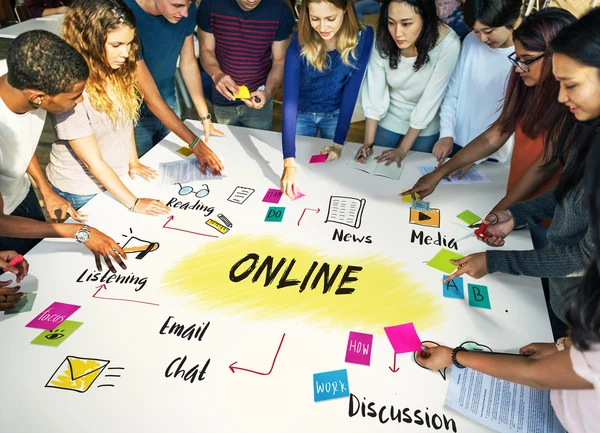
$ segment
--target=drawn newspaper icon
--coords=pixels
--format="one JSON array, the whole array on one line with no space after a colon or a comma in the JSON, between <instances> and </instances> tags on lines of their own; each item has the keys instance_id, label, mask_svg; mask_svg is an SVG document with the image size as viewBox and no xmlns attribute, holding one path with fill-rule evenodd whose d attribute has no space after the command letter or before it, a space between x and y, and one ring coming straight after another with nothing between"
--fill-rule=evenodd
<instances>
[{"instance_id":1,"label":"drawn newspaper icon","mask_svg":"<svg viewBox=\"0 0 600 433\"><path fill-rule=\"evenodd\" d=\"M366 204L366 200L349 197L337 196L331 196L329 204L328 214L325 222L331 222L346 225L355 228L359 228L361 225L363 212Z\"/></svg>"}]
</instances>

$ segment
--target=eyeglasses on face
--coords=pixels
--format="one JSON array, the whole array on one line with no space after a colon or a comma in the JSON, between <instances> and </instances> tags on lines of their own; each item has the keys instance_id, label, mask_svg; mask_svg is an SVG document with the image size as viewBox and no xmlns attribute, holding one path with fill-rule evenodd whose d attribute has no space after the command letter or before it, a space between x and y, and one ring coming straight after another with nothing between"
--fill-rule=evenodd
<instances>
[{"instance_id":1,"label":"eyeglasses on face","mask_svg":"<svg viewBox=\"0 0 600 433\"><path fill-rule=\"evenodd\" d=\"M545 53L539 56L532 59L525 60L521 60L516 53L517 52L513 52L512 54L508 56L509 61L516 67L518 67L524 72L530 72L530 65L535 62L545 57Z\"/></svg>"},{"instance_id":2,"label":"eyeglasses on face","mask_svg":"<svg viewBox=\"0 0 600 433\"><path fill-rule=\"evenodd\" d=\"M207 196L210 192L207 184L202 184L203 188L196 192L195 191L195 196L198 198L202 198ZM176 184L180 186L180 188L179 195L184 196L194 192L193 188L190 186L183 186L179 183Z\"/></svg>"}]
</instances>

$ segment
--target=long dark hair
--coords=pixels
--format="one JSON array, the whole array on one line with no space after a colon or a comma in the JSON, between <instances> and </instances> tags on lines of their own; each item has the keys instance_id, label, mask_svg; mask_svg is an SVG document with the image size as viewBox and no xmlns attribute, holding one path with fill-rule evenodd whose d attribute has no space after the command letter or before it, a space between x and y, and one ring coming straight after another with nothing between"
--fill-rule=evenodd
<instances>
[{"instance_id":1,"label":"long dark hair","mask_svg":"<svg viewBox=\"0 0 600 433\"><path fill-rule=\"evenodd\" d=\"M439 27L440 21L437 12L435 0L384 0L381 7L377 25L376 38L376 46L381 57L389 59L389 64L391 69L396 69L400 60L400 50L397 45L388 28L389 9L390 3L405 3L411 6L419 15L423 21L423 26L415 44L417 52L417 58L413 67L416 72L429 61L429 57L428 53L433 49L439 37Z\"/></svg>"},{"instance_id":2,"label":"long dark hair","mask_svg":"<svg viewBox=\"0 0 600 433\"><path fill-rule=\"evenodd\" d=\"M523 0L472 0L473 8L473 22L468 23L472 28L475 21L479 21L483 25L494 28L502 27L513 28L520 16L523 4Z\"/></svg>"},{"instance_id":3,"label":"long dark hair","mask_svg":"<svg viewBox=\"0 0 600 433\"><path fill-rule=\"evenodd\" d=\"M565 168L555 192L558 200L562 200L571 189L578 186L583 178L583 170L588 152L594 142L599 146L598 133L599 119L595 119L585 122L578 122L572 134L565 130L553 150L551 162L558 160L564 164L571 148L576 153ZM563 29L551 43L554 52L566 55L581 64L595 68L600 72L600 8L595 8L589 12L578 21Z\"/></svg>"},{"instance_id":4,"label":"long dark hair","mask_svg":"<svg viewBox=\"0 0 600 433\"><path fill-rule=\"evenodd\" d=\"M503 133L513 133L518 126L522 129L523 133L532 139L542 135L546 149L551 149L553 144L559 137L561 130L570 129L574 121L567 108L558 101L559 85L552 75L552 49L550 42L563 28L576 21L575 17L568 11L556 8L545 8L527 17L513 33L513 39L519 41L528 51L543 52L546 56L541 60L542 64L542 75L539 83L532 87L527 87L514 69L511 73L506 93L506 97L499 120L500 128Z\"/></svg>"}]
</instances>

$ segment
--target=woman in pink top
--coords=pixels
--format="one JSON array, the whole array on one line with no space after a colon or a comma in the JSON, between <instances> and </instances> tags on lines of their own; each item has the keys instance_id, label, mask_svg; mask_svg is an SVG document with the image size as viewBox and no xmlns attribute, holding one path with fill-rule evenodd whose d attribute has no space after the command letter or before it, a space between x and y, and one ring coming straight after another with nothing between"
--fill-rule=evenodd
<instances>
[{"instance_id":1,"label":"woman in pink top","mask_svg":"<svg viewBox=\"0 0 600 433\"><path fill-rule=\"evenodd\" d=\"M432 370L440 370L453 364L457 368L467 367L498 378L533 387L552 390L551 395L552 404L559 419L569 433L600 432L600 181L600 54L600 8L595 8L575 23L563 29L551 43L554 52L553 73L560 84L559 101L567 106L577 119L578 138L571 143L569 148L558 148L553 150L566 157L567 153L576 152L570 156L577 162L563 172L563 177L578 178L584 166L586 179L581 184L587 191L590 221L596 253L585 275L568 296L566 318L570 326L570 339L561 339L555 344L534 343L520 349L521 356L496 356L490 353L470 352L459 346L455 349L443 346L426 348L417 354L416 359L421 365Z\"/></svg>"}]
</instances>

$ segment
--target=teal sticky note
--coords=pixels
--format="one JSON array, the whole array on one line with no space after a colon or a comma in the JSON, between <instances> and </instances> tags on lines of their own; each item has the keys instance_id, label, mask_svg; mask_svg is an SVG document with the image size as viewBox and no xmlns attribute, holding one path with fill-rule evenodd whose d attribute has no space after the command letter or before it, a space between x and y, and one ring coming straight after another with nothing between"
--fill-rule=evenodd
<instances>
[{"instance_id":1,"label":"teal sticky note","mask_svg":"<svg viewBox=\"0 0 600 433\"><path fill-rule=\"evenodd\" d=\"M81 326L83 323L69 320L65 320L53 330L45 330L41 333L33 340L32 339L31 344L36 344L57 347Z\"/></svg>"},{"instance_id":2,"label":"teal sticky note","mask_svg":"<svg viewBox=\"0 0 600 433\"><path fill-rule=\"evenodd\" d=\"M269 207L269 208L265 217L265 222L281 222L283 219L285 211L285 207Z\"/></svg>"},{"instance_id":3,"label":"teal sticky note","mask_svg":"<svg viewBox=\"0 0 600 433\"><path fill-rule=\"evenodd\" d=\"M462 277L458 277L446 283L443 283L443 296L449 298L464 299L464 283ZM448 277L448 275L444 275L443 278L444 279Z\"/></svg>"},{"instance_id":4,"label":"teal sticky note","mask_svg":"<svg viewBox=\"0 0 600 433\"><path fill-rule=\"evenodd\" d=\"M491 309L491 306L487 287L482 285L468 284L469 298L469 305L472 307L482 308L487 309Z\"/></svg>"},{"instance_id":5,"label":"teal sticky note","mask_svg":"<svg viewBox=\"0 0 600 433\"><path fill-rule=\"evenodd\" d=\"M313 374L314 402L339 398L350 396L349 390L347 369Z\"/></svg>"},{"instance_id":6,"label":"teal sticky note","mask_svg":"<svg viewBox=\"0 0 600 433\"><path fill-rule=\"evenodd\" d=\"M31 311L37 294L35 293L24 293L21 298L13 309L5 311L5 315L27 312Z\"/></svg>"}]
</instances>

